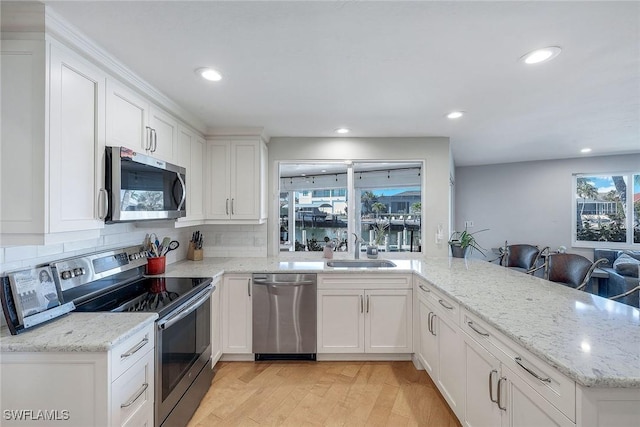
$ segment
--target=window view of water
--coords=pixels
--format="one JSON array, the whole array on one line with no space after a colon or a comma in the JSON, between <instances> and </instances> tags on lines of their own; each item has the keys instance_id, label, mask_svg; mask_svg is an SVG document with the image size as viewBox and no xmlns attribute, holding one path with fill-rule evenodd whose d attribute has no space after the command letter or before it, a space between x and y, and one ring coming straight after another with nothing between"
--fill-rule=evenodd
<instances>
[{"instance_id":1,"label":"window view of water","mask_svg":"<svg viewBox=\"0 0 640 427\"><path fill-rule=\"evenodd\" d=\"M369 245L376 246L380 252L421 251L421 199L422 195L420 182L421 164L413 164L409 168L405 163L394 169L387 165L385 170L377 170L367 163L368 167L356 172L354 188L350 192L346 187L346 172L311 175L307 173L281 177L280 210L280 246L283 251L321 251L328 244L337 251L348 251L356 238L348 233L349 214L347 204L351 192L358 201L354 214L355 226L362 243L362 252ZM387 183L391 185L382 187Z\"/></svg>"}]
</instances>

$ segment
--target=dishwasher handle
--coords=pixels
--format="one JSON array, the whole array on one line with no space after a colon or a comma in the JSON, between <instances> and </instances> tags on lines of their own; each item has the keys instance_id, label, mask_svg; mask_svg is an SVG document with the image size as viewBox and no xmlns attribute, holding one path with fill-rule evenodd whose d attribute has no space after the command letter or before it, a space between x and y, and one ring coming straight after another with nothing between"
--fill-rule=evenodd
<instances>
[{"instance_id":1,"label":"dishwasher handle","mask_svg":"<svg viewBox=\"0 0 640 427\"><path fill-rule=\"evenodd\" d=\"M269 286L271 285L276 286L274 285L281 286L295 286L308 285L312 285L316 282L310 280L304 281L291 282L283 281L268 281L265 279L253 279L254 284L259 285L264 285Z\"/></svg>"}]
</instances>

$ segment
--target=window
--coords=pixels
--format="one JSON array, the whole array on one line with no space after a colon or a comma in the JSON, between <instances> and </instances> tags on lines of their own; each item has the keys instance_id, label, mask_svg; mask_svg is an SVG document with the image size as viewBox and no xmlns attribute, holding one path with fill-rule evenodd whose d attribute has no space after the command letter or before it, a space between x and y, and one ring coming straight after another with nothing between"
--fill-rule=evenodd
<instances>
[{"instance_id":1,"label":"window","mask_svg":"<svg viewBox=\"0 0 640 427\"><path fill-rule=\"evenodd\" d=\"M366 245L376 245L379 251L417 252L421 250L422 202L422 162L370 162L336 163L280 163L280 251L320 251L330 242L340 251L348 251L354 239L351 234L356 233ZM363 244L361 251L367 250Z\"/></svg>"},{"instance_id":2,"label":"window","mask_svg":"<svg viewBox=\"0 0 640 427\"><path fill-rule=\"evenodd\" d=\"M573 234L574 246L593 247L604 246L621 248L640 243L640 173L620 173L618 174L580 174L574 176L574 211L575 217Z\"/></svg>"}]
</instances>

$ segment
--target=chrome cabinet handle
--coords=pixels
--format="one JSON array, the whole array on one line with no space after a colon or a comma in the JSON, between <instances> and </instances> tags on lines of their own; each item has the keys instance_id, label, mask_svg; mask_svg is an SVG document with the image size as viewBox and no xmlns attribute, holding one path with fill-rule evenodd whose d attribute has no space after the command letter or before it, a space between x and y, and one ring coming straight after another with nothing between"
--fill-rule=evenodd
<instances>
[{"instance_id":1,"label":"chrome cabinet handle","mask_svg":"<svg viewBox=\"0 0 640 427\"><path fill-rule=\"evenodd\" d=\"M436 314L432 312L429 314L431 315L429 323L429 329L432 335L435 336L437 335L435 331L434 325L434 321L436 317Z\"/></svg>"},{"instance_id":2,"label":"chrome cabinet handle","mask_svg":"<svg viewBox=\"0 0 640 427\"><path fill-rule=\"evenodd\" d=\"M186 185L179 172L176 172L177 178L181 185L182 189L182 195L181 200L177 208L177 212L181 210L185 202L186 198Z\"/></svg>"},{"instance_id":3,"label":"chrome cabinet handle","mask_svg":"<svg viewBox=\"0 0 640 427\"><path fill-rule=\"evenodd\" d=\"M124 359L130 357L142 348L148 343L149 339L145 337L135 346L128 351L120 355L121 359Z\"/></svg>"},{"instance_id":4,"label":"chrome cabinet handle","mask_svg":"<svg viewBox=\"0 0 640 427\"><path fill-rule=\"evenodd\" d=\"M367 295L366 300L366 313L369 313L370 311L370 297L371 296Z\"/></svg>"},{"instance_id":5,"label":"chrome cabinet handle","mask_svg":"<svg viewBox=\"0 0 640 427\"><path fill-rule=\"evenodd\" d=\"M441 299L439 299L438 302L445 308L449 310L453 310L454 308L454 307L447 304Z\"/></svg>"},{"instance_id":6,"label":"chrome cabinet handle","mask_svg":"<svg viewBox=\"0 0 640 427\"><path fill-rule=\"evenodd\" d=\"M250 298L251 296L251 279L248 279L247 285L248 295Z\"/></svg>"},{"instance_id":7,"label":"chrome cabinet handle","mask_svg":"<svg viewBox=\"0 0 640 427\"><path fill-rule=\"evenodd\" d=\"M98 218L103 221L106 217L108 210L108 193L106 189L102 188L99 190L98 207Z\"/></svg>"},{"instance_id":8,"label":"chrome cabinet handle","mask_svg":"<svg viewBox=\"0 0 640 427\"><path fill-rule=\"evenodd\" d=\"M433 314L432 312L429 312L428 317L428 330L431 334L432 333L431 320L431 318Z\"/></svg>"},{"instance_id":9,"label":"chrome cabinet handle","mask_svg":"<svg viewBox=\"0 0 640 427\"><path fill-rule=\"evenodd\" d=\"M229 215L229 200L227 197L225 204L225 209L226 215Z\"/></svg>"},{"instance_id":10,"label":"chrome cabinet handle","mask_svg":"<svg viewBox=\"0 0 640 427\"><path fill-rule=\"evenodd\" d=\"M234 205L234 200L236 199L232 198L231 201L231 214L233 215L235 214Z\"/></svg>"},{"instance_id":11,"label":"chrome cabinet handle","mask_svg":"<svg viewBox=\"0 0 640 427\"><path fill-rule=\"evenodd\" d=\"M424 291L428 293L431 292L430 290L423 285L419 285L419 288Z\"/></svg>"},{"instance_id":12,"label":"chrome cabinet handle","mask_svg":"<svg viewBox=\"0 0 640 427\"><path fill-rule=\"evenodd\" d=\"M360 295L360 312L361 314L364 313L364 304L363 297L364 296Z\"/></svg>"},{"instance_id":13,"label":"chrome cabinet handle","mask_svg":"<svg viewBox=\"0 0 640 427\"><path fill-rule=\"evenodd\" d=\"M552 382L550 378L548 377L546 378L542 377L535 372L530 368L527 367L523 364L522 359L520 356L518 356L514 358L514 359L517 364L534 377L539 380L543 382L550 383Z\"/></svg>"},{"instance_id":14,"label":"chrome cabinet handle","mask_svg":"<svg viewBox=\"0 0 640 427\"><path fill-rule=\"evenodd\" d=\"M151 151L152 145L152 139L151 132L152 128L148 126L146 126L146 139L144 147L145 151Z\"/></svg>"},{"instance_id":15,"label":"chrome cabinet handle","mask_svg":"<svg viewBox=\"0 0 640 427\"><path fill-rule=\"evenodd\" d=\"M508 380L504 377L501 377L498 382L497 387L497 395L498 393L497 400L497 405L500 410L506 411L507 407L502 405L502 382Z\"/></svg>"},{"instance_id":16,"label":"chrome cabinet handle","mask_svg":"<svg viewBox=\"0 0 640 427\"><path fill-rule=\"evenodd\" d=\"M152 138L152 147L151 152L156 152L157 148L157 135L156 130L152 128L151 130Z\"/></svg>"},{"instance_id":17,"label":"chrome cabinet handle","mask_svg":"<svg viewBox=\"0 0 640 427\"><path fill-rule=\"evenodd\" d=\"M126 402L120 405L122 409L130 406L146 391L148 387L148 383L144 383L141 388L137 391L135 395L132 397Z\"/></svg>"},{"instance_id":18,"label":"chrome cabinet handle","mask_svg":"<svg viewBox=\"0 0 640 427\"><path fill-rule=\"evenodd\" d=\"M494 374L498 374L497 370L492 370L489 374L489 390L490 400L494 403L498 403L498 399L494 399L493 392L493 376Z\"/></svg>"},{"instance_id":19,"label":"chrome cabinet handle","mask_svg":"<svg viewBox=\"0 0 640 427\"><path fill-rule=\"evenodd\" d=\"M475 327L473 321L467 321L468 326L475 332L480 335L485 337L489 337L491 335L488 333L484 332L480 330Z\"/></svg>"}]
</instances>

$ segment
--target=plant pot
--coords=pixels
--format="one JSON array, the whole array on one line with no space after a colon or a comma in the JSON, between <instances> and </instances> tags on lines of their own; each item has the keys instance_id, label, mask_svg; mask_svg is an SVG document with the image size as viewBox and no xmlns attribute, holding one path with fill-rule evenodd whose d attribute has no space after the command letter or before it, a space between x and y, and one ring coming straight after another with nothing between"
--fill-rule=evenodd
<instances>
[{"instance_id":1,"label":"plant pot","mask_svg":"<svg viewBox=\"0 0 640 427\"><path fill-rule=\"evenodd\" d=\"M450 245L452 256L458 258L465 258L469 247L465 247L463 248L459 245Z\"/></svg>"},{"instance_id":2,"label":"plant pot","mask_svg":"<svg viewBox=\"0 0 640 427\"><path fill-rule=\"evenodd\" d=\"M374 245L368 245L366 249L367 258L373 259L377 259L378 257L378 247Z\"/></svg>"}]
</instances>

